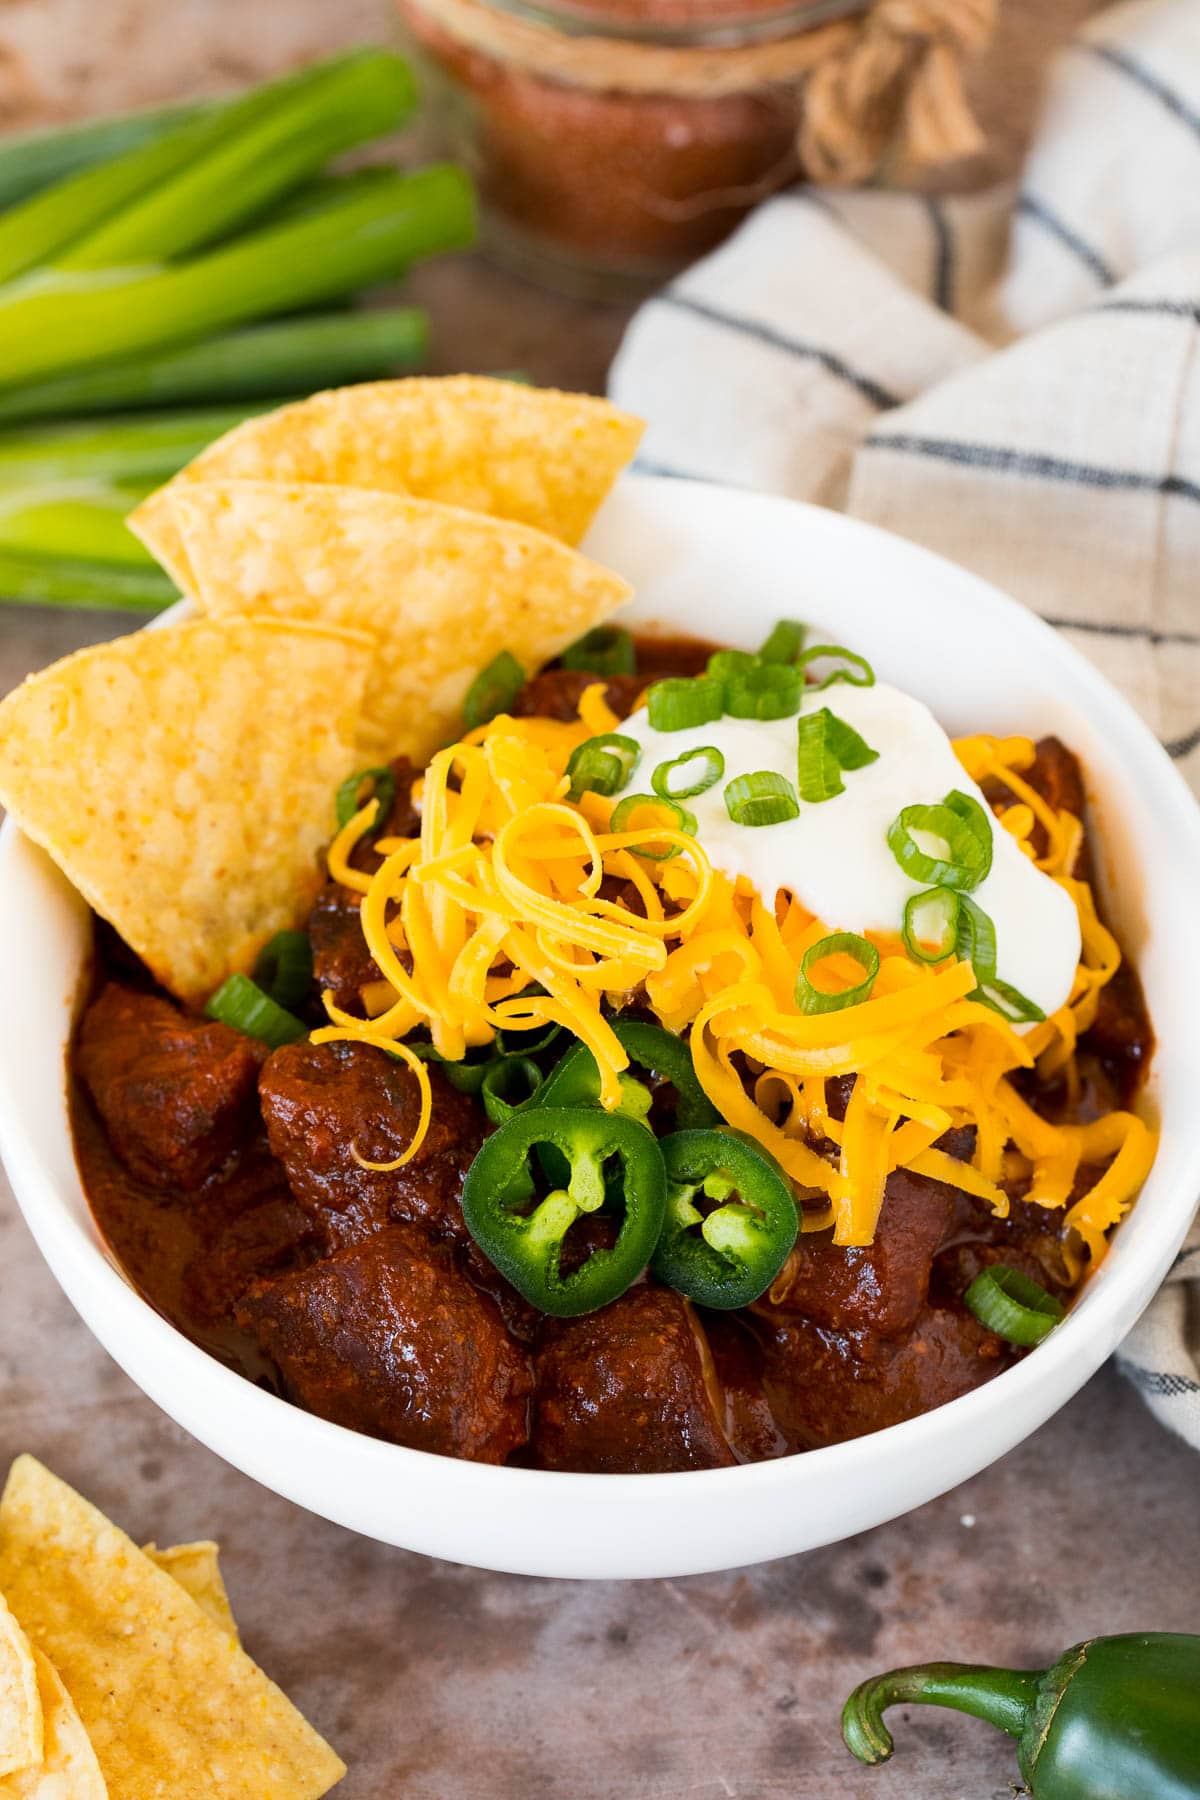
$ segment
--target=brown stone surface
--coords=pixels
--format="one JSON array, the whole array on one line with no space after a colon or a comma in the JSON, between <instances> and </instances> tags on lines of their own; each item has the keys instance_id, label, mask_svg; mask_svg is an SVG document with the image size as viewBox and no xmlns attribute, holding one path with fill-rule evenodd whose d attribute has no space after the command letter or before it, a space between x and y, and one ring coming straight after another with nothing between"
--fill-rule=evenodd
<instances>
[{"instance_id":1,"label":"brown stone surface","mask_svg":"<svg viewBox=\"0 0 1200 1800\"><path fill-rule=\"evenodd\" d=\"M1007 1741L972 1721L928 1711L895 1718L901 1754L886 1770L861 1771L840 1748L836 1715L849 1686L874 1668L934 1655L1036 1662L1092 1631L1198 1628L1196 1457L1160 1430L1110 1369L1027 1444L954 1493L893 1524L829 1550L732 1574L640 1584L545 1583L482 1573L382 1548L308 1516L222 1465L146 1401L97 1346L47 1274L0 1176L0 1472L19 1450L34 1450L141 1538L219 1537L232 1598L249 1648L330 1736L351 1764L344 1800L791 1800L1008 1800L1015 1767ZM383 0L274 0L260 8L229 0L0 0L0 112L62 116L242 78L380 28L389 15ZM413 285L435 310L438 368L525 367L536 379L598 387L622 326L621 312L544 298L467 260L421 273ZM1086 0L1010 0L999 66L1011 72L985 99L1006 147L1019 140L1040 48L1086 8ZM70 649L129 627L122 616L0 609L0 690Z\"/></svg>"}]
</instances>

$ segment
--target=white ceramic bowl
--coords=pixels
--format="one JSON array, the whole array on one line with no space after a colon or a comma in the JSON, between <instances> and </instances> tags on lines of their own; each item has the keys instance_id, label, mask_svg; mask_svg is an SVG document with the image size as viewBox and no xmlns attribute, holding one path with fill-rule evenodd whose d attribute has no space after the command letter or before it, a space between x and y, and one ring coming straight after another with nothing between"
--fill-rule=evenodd
<instances>
[{"instance_id":1,"label":"white ceramic bowl","mask_svg":"<svg viewBox=\"0 0 1200 1800\"><path fill-rule=\"evenodd\" d=\"M1105 1360L1148 1302L1183 1238L1200 1188L1200 1036L1200 937L1193 918L1200 881L1200 813L1154 737L1112 689L1056 633L993 589L927 552L830 512L705 485L627 476L607 504L586 547L636 583L635 619L754 648L778 616L802 617L869 655L882 675L927 700L951 731L1056 732L1083 757L1113 918L1142 975L1158 1042L1147 1100L1164 1127L1157 1165L1101 1270L1062 1326L1029 1357L979 1390L919 1418L856 1441L782 1460L716 1471L657 1475L580 1475L483 1466L392 1446L321 1421L256 1388L194 1347L133 1292L104 1250L90 1217L73 1160L64 1093L64 1052L90 933L87 912L47 860L9 825L0 841L0 1144L17 1199L51 1269L93 1332L134 1381L191 1434L264 1485L350 1528L390 1543L470 1564L545 1576L642 1577L697 1573L801 1551L862 1531L921 1504L985 1467L1049 1418Z\"/></svg>"}]
</instances>

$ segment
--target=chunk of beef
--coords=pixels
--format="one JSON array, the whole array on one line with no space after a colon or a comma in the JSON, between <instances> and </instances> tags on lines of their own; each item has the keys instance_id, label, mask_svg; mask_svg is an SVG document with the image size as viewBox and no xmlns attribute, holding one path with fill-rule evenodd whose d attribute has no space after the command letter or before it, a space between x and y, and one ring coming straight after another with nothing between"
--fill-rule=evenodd
<instances>
[{"instance_id":1,"label":"chunk of beef","mask_svg":"<svg viewBox=\"0 0 1200 1800\"><path fill-rule=\"evenodd\" d=\"M1086 801L1081 765L1073 752L1056 737L1049 736L1036 742L1034 762L1027 768L1017 771L1021 779L1057 811L1067 811L1082 820ZM1004 782L990 776L981 783L985 796L994 809L1002 810L1014 804L1014 796ZM1046 833L1040 822L1035 822L1030 841L1037 854L1043 854L1047 844ZM1089 879L1089 859L1086 845L1081 845L1074 872Z\"/></svg>"},{"instance_id":2,"label":"chunk of beef","mask_svg":"<svg viewBox=\"0 0 1200 1800\"><path fill-rule=\"evenodd\" d=\"M514 1288L469 1236L459 1248L459 1264L470 1283L495 1302L510 1333L523 1344L532 1345L537 1340L545 1315Z\"/></svg>"},{"instance_id":3,"label":"chunk of beef","mask_svg":"<svg viewBox=\"0 0 1200 1800\"><path fill-rule=\"evenodd\" d=\"M1058 737L1048 736L1036 742L1034 763L1022 773L1023 779L1057 811L1068 811L1078 818L1082 818L1086 803L1086 798L1081 765L1077 756Z\"/></svg>"},{"instance_id":4,"label":"chunk of beef","mask_svg":"<svg viewBox=\"0 0 1200 1800\"><path fill-rule=\"evenodd\" d=\"M379 979L379 971L367 949L360 920L360 894L331 881L318 894L307 923L313 959L314 985L318 993L331 989L336 1005L357 1014L361 1012L360 988Z\"/></svg>"},{"instance_id":5,"label":"chunk of beef","mask_svg":"<svg viewBox=\"0 0 1200 1800\"><path fill-rule=\"evenodd\" d=\"M672 1290L643 1283L596 1313L548 1324L536 1362L536 1396L533 1446L535 1459L541 1467L589 1472L654 1472L725 1466L735 1461L723 1428L724 1406L706 1340L690 1304Z\"/></svg>"},{"instance_id":6,"label":"chunk of beef","mask_svg":"<svg viewBox=\"0 0 1200 1800\"><path fill-rule=\"evenodd\" d=\"M737 1460L742 1463L776 1458L786 1452L786 1444L773 1417L763 1389L761 1350L740 1312L704 1312L703 1329L712 1354L718 1381L724 1395L724 1417L726 1434Z\"/></svg>"},{"instance_id":7,"label":"chunk of beef","mask_svg":"<svg viewBox=\"0 0 1200 1800\"><path fill-rule=\"evenodd\" d=\"M1101 991L1095 1021L1080 1040L1081 1053L1097 1058L1114 1087L1114 1104L1125 1107L1131 1104L1144 1077L1154 1046L1154 1039L1139 978L1133 966L1125 960L1112 979Z\"/></svg>"},{"instance_id":8,"label":"chunk of beef","mask_svg":"<svg viewBox=\"0 0 1200 1800\"><path fill-rule=\"evenodd\" d=\"M256 1128L255 1089L264 1049L253 1040L223 1024L185 1016L172 1002L110 982L83 1015L76 1064L119 1158L134 1175L160 1188L195 1189L247 1139Z\"/></svg>"},{"instance_id":9,"label":"chunk of beef","mask_svg":"<svg viewBox=\"0 0 1200 1800\"><path fill-rule=\"evenodd\" d=\"M338 1006L358 1011L360 988L379 979L379 972L366 947L360 920L361 894L330 880L318 894L307 923L313 955L314 985L317 993L330 989ZM419 772L408 758L399 757L389 765L395 781L395 797L379 836L412 837L419 834L421 820L412 800L412 786ZM382 863L371 838L356 845L349 858L351 865L370 875Z\"/></svg>"},{"instance_id":10,"label":"chunk of beef","mask_svg":"<svg viewBox=\"0 0 1200 1800\"><path fill-rule=\"evenodd\" d=\"M919 1415L972 1390L1001 1370L1009 1359L1004 1346L963 1309L929 1305L903 1337L889 1340L836 1333L800 1317L785 1321L778 1317L761 1330L765 1392L777 1422L791 1450L806 1450L858 1437Z\"/></svg>"},{"instance_id":11,"label":"chunk of beef","mask_svg":"<svg viewBox=\"0 0 1200 1800\"><path fill-rule=\"evenodd\" d=\"M456 1091L435 1068L428 1071L434 1100L428 1132L412 1159L397 1169L372 1170L358 1162L391 1163L407 1150L418 1124L420 1101L417 1079L403 1064L374 1046L348 1042L315 1045L306 1041L283 1046L267 1058L258 1087L271 1150L283 1165L295 1196L325 1228L333 1245L353 1242L396 1219L420 1223L435 1235L461 1239L465 1234L460 1205L463 1178L485 1134L484 1115L471 1098Z\"/></svg>"},{"instance_id":12,"label":"chunk of beef","mask_svg":"<svg viewBox=\"0 0 1200 1800\"><path fill-rule=\"evenodd\" d=\"M1064 1259L1061 1235L1064 1209L1047 1209L1017 1197L1011 1198L1008 1218L996 1218L988 1205L965 1194L958 1195L954 1220L946 1241L935 1259L931 1287L935 1299L960 1302L972 1280L983 1269L999 1262L1017 1269L1047 1289L1065 1298L1073 1285Z\"/></svg>"},{"instance_id":13,"label":"chunk of beef","mask_svg":"<svg viewBox=\"0 0 1200 1800\"><path fill-rule=\"evenodd\" d=\"M299 1271L253 1285L236 1311L240 1326L254 1335L296 1402L325 1419L408 1447L497 1464L528 1439L529 1357L510 1337L496 1307L459 1273L450 1248L433 1244L414 1226L393 1225Z\"/></svg>"},{"instance_id":14,"label":"chunk of beef","mask_svg":"<svg viewBox=\"0 0 1200 1800\"><path fill-rule=\"evenodd\" d=\"M218 1228L213 1221L203 1232L204 1241L184 1270L184 1292L190 1317L210 1327L233 1324L237 1303L254 1283L309 1264L323 1247L319 1232L278 1175L277 1165L272 1164L278 1182L259 1199L247 1193L243 1210L233 1211Z\"/></svg>"},{"instance_id":15,"label":"chunk of beef","mask_svg":"<svg viewBox=\"0 0 1200 1800\"><path fill-rule=\"evenodd\" d=\"M540 716L571 722L577 719L579 701L585 690L603 678L592 672L549 668L532 677L520 691L511 710L515 717ZM645 677L618 675L606 678L605 697L610 708L622 719L628 716L647 683Z\"/></svg>"},{"instance_id":16,"label":"chunk of beef","mask_svg":"<svg viewBox=\"0 0 1200 1800\"><path fill-rule=\"evenodd\" d=\"M869 1331L892 1338L910 1329L926 1302L934 1256L947 1233L955 1208L955 1194L947 1185L898 1169L889 1178L874 1240L867 1248L835 1247L830 1233L801 1234L783 1270L757 1308L766 1313L796 1314L836 1332Z\"/></svg>"}]
</instances>

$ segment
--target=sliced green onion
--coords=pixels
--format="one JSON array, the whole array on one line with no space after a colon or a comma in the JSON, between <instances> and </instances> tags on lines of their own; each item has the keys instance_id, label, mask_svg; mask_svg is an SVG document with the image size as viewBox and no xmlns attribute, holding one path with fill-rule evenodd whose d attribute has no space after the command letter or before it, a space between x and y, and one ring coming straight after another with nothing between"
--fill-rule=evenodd
<instances>
[{"instance_id":1,"label":"sliced green onion","mask_svg":"<svg viewBox=\"0 0 1200 1800\"><path fill-rule=\"evenodd\" d=\"M633 675L636 671L636 653L632 635L622 627L603 625L594 628L573 643L562 654L561 661L564 668L592 672L602 675Z\"/></svg>"},{"instance_id":2,"label":"sliced green onion","mask_svg":"<svg viewBox=\"0 0 1200 1800\"><path fill-rule=\"evenodd\" d=\"M900 866L913 881L968 891L975 888L983 879L991 863L991 837L984 843L975 829L961 814L943 803L911 805L903 809L887 830L887 842ZM919 832L928 842L923 846L914 835Z\"/></svg>"},{"instance_id":3,"label":"sliced green onion","mask_svg":"<svg viewBox=\"0 0 1200 1800\"><path fill-rule=\"evenodd\" d=\"M671 677L652 684L646 693L649 723L654 729L667 732L690 728L719 720L724 713L724 690L722 682L708 675L691 678Z\"/></svg>"},{"instance_id":4,"label":"sliced green onion","mask_svg":"<svg viewBox=\"0 0 1200 1800\"><path fill-rule=\"evenodd\" d=\"M756 653L730 649L715 651L709 656L706 667L707 675L723 683L733 676L742 675L759 666L760 660Z\"/></svg>"},{"instance_id":5,"label":"sliced green onion","mask_svg":"<svg viewBox=\"0 0 1200 1800\"><path fill-rule=\"evenodd\" d=\"M878 759L878 755L854 729L827 708L821 708L798 719L798 784L801 800L819 803L844 792L841 771L856 771Z\"/></svg>"},{"instance_id":6,"label":"sliced green onion","mask_svg":"<svg viewBox=\"0 0 1200 1800\"><path fill-rule=\"evenodd\" d=\"M310 941L307 933L296 930L281 930L272 937L259 954L254 969L254 980L279 1007L289 1009L301 1004L309 993L313 976L313 961Z\"/></svg>"},{"instance_id":7,"label":"sliced green onion","mask_svg":"<svg viewBox=\"0 0 1200 1800\"><path fill-rule=\"evenodd\" d=\"M525 673L521 665L509 651L503 650L472 681L465 696L463 709L465 721L469 729L475 729L510 708L525 682Z\"/></svg>"},{"instance_id":8,"label":"sliced green onion","mask_svg":"<svg viewBox=\"0 0 1200 1800\"><path fill-rule=\"evenodd\" d=\"M990 1007L1011 1023L1042 1022L1046 1015L1038 1005L997 975L997 941L994 921L967 894L959 894L955 936L955 952L959 960L971 963L977 985L968 998Z\"/></svg>"},{"instance_id":9,"label":"sliced green onion","mask_svg":"<svg viewBox=\"0 0 1200 1800\"><path fill-rule=\"evenodd\" d=\"M758 652L759 660L765 663L794 663L802 650L807 631L807 625L793 620L784 619L777 622Z\"/></svg>"},{"instance_id":10,"label":"sliced green onion","mask_svg":"<svg viewBox=\"0 0 1200 1800\"><path fill-rule=\"evenodd\" d=\"M795 789L786 778L772 771L756 771L733 779L725 786L724 795L727 812L734 823L751 827L768 826L798 817L800 808Z\"/></svg>"},{"instance_id":11,"label":"sliced green onion","mask_svg":"<svg viewBox=\"0 0 1200 1800\"><path fill-rule=\"evenodd\" d=\"M668 827L693 836L697 830L697 821L693 814L674 800L655 793L640 793L627 796L620 801L611 816L609 828L612 833L653 828L654 824L663 824L661 819L638 824L635 818L636 811L647 807L660 814L664 811L671 815ZM651 860L668 860L680 854L680 845L669 845L658 851L648 845L630 846L634 853Z\"/></svg>"},{"instance_id":12,"label":"sliced green onion","mask_svg":"<svg viewBox=\"0 0 1200 1800\"><path fill-rule=\"evenodd\" d=\"M993 819L989 811L976 799L959 790L951 790L944 798L943 804L961 819L975 834L980 844L984 859L981 880L990 872L993 856Z\"/></svg>"},{"instance_id":13,"label":"sliced green onion","mask_svg":"<svg viewBox=\"0 0 1200 1800\"><path fill-rule=\"evenodd\" d=\"M390 814L396 795L396 782L391 769L385 766L377 766L362 770L348 777L338 788L335 800L335 809L338 828L343 828L373 796L379 803L373 820L363 837L377 836ZM362 792L363 784L368 782L372 785L366 794Z\"/></svg>"},{"instance_id":14,"label":"sliced green onion","mask_svg":"<svg viewBox=\"0 0 1200 1800\"><path fill-rule=\"evenodd\" d=\"M833 716L826 707L815 712L803 715L798 720L798 792L803 802L822 803L844 792L839 761L829 741L829 724Z\"/></svg>"},{"instance_id":15,"label":"sliced green onion","mask_svg":"<svg viewBox=\"0 0 1200 1800\"><path fill-rule=\"evenodd\" d=\"M799 709L804 684L802 675L793 667L774 663L757 665L740 673L731 674L724 680L724 702L726 712L732 717L761 720L770 720L793 716Z\"/></svg>"},{"instance_id":16,"label":"sliced green onion","mask_svg":"<svg viewBox=\"0 0 1200 1800\"><path fill-rule=\"evenodd\" d=\"M968 1309L989 1331L1015 1345L1031 1348L1041 1342L1065 1315L1063 1303L1025 1274L1007 1265L995 1264L981 1271L966 1290L964 1302Z\"/></svg>"},{"instance_id":17,"label":"sliced green onion","mask_svg":"<svg viewBox=\"0 0 1200 1800\"><path fill-rule=\"evenodd\" d=\"M575 748L569 757L566 771L571 783L569 793L571 799L578 800L587 789L606 796L614 795L626 786L640 758L641 748L635 739L622 734L611 733L594 736Z\"/></svg>"},{"instance_id":18,"label":"sliced green onion","mask_svg":"<svg viewBox=\"0 0 1200 1800\"><path fill-rule=\"evenodd\" d=\"M826 733L827 740L843 771L853 772L870 765L879 758L879 752L870 747L857 731L838 716L825 708L829 722Z\"/></svg>"},{"instance_id":19,"label":"sliced green onion","mask_svg":"<svg viewBox=\"0 0 1200 1800\"><path fill-rule=\"evenodd\" d=\"M702 746L683 753L680 757L660 763L651 775L651 785L656 795L665 800L683 800L694 797L708 790L722 778L725 768L725 760L722 752L714 746Z\"/></svg>"},{"instance_id":20,"label":"sliced green onion","mask_svg":"<svg viewBox=\"0 0 1200 1800\"><path fill-rule=\"evenodd\" d=\"M968 997L992 1008L1011 1023L1040 1022L1045 1020L1046 1014L1038 1005L1010 984L993 975L981 981L977 989Z\"/></svg>"},{"instance_id":21,"label":"sliced green onion","mask_svg":"<svg viewBox=\"0 0 1200 1800\"><path fill-rule=\"evenodd\" d=\"M811 663L819 659L837 659L843 666L834 669L816 684L816 690L820 691L838 682L844 682L854 686L869 687L875 684L875 675L872 667L865 658L843 646L825 644L813 646L802 651L797 659L796 667L806 673Z\"/></svg>"},{"instance_id":22,"label":"sliced green onion","mask_svg":"<svg viewBox=\"0 0 1200 1800\"><path fill-rule=\"evenodd\" d=\"M989 981L995 976L997 956L997 943L994 923L989 915L965 894L959 896L956 933L955 952L959 960L970 963L978 983Z\"/></svg>"},{"instance_id":23,"label":"sliced green onion","mask_svg":"<svg viewBox=\"0 0 1200 1800\"><path fill-rule=\"evenodd\" d=\"M245 975L235 974L227 979L210 998L205 1008L206 1016L276 1048L307 1036L309 1028L274 1000Z\"/></svg>"},{"instance_id":24,"label":"sliced green onion","mask_svg":"<svg viewBox=\"0 0 1200 1800\"><path fill-rule=\"evenodd\" d=\"M878 949L865 938L855 933L843 931L831 934L809 947L802 958L795 988L795 1000L800 1011L806 1014L817 1014L841 1010L868 998L879 970L880 960ZM817 988L811 980L810 971L814 964L834 954L847 954L854 958L865 971L864 980L843 992L830 992Z\"/></svg>"},{"instance_id":25,"label":"sliced green onion","mask_svg":"<svg viewBox=\"0 0 1200 1800\"><path fill-rule=\"evenodd\" d=\"M961 895L946 887L935 887L910 896L904 907L902 934L908 954L915 960L924 963L936 963L956 953Z\"/></svg>"},{"instance_id":26,"label":"sliced green onion","mask_svg":"<svg viewBox=\"0 0 1200 1800\"><path fill-rule=\"evenodd\" d=\"M483 1106L489 1120L496 1125L504 1124L522 1105L536 1094L543 1081L543 1075L537 1063L528 1057L519 1056L494 1061L485 1068L479 1090Z\"/></svg>"}]
</instances>

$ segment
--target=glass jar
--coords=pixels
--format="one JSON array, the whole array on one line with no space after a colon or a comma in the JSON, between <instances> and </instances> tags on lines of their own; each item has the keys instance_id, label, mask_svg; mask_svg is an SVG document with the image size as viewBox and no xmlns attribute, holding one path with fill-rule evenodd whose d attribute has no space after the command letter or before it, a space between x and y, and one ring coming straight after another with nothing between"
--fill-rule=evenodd
<instances>
[{"instance_id":1,"label":"glass jar","mask_svg":"<svg viewBox=\"0 0 1200 1800\"><path fill-rule=\"evenodd\" d=\"M718 242L756 202L797 175L796 139L803 76L821 56L840 46L863 0L812 0L784 6L772 0L398 0L406 32L433 85L433 110L445 150L466 164L480 186L486 246L500 261L549 285L590 296L622 297L651 287Z\"/></svg>"}]
</instances>

